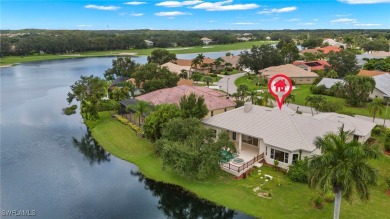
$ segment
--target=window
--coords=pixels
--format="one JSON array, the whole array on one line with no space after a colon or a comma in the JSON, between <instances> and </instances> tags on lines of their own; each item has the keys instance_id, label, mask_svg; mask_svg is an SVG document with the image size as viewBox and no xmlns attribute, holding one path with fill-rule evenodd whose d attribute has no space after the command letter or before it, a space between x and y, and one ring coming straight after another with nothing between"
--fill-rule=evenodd
<instances>
[{"instance_id":1,"label":"window","mask_svg":"<svg viewBox=\"0 0 390 219\"><path fill-rule=\"evenodd\" d=\"M299 155L297 154L293 154L292 160L292 164L296 163L298 160Z\"/></svg>"},{"instance_id":2,"label":"window","mask_svg":"<svg viewBox=\"0 0 390 219\"><path fill-rule=\"evenodd\" d=\"M213 111L211 111L211 118L214 114Z\"/></svg>"},{"instance_id":3,"label":"window","mask_svg":"<svg viewBox=\"0 0 390 219\"><path fill-rule=\"evenodd\" d=\"M359 140L359 136L355 135L354 135L353 139L354 141L358 141Z\"/></svg>"},{"instance_id":4,"label":"window","mask_svg":"<svg viewBox=\"0 0 390 219\"><path fill-rule=\"evenodd\" d=\"M227 110L227 108L225 108L224 111L225 113Z\"/></svg>"},{"instance_id":5,"label":"window","mask_svg":"<svg viewBox=\"0 0 390 219\"><path fill-rule=\"evenodd\" d=\"M236 140L236 132L232 132L232 139L235 140Z\"/></svg>"},{"instance_id":6,"label":"window","mask_svg":"<svg viewBox=\"0 0 390 219\"><path fill-rule=\"evenodd\" d=\"M273 159L277 160L284 163L288 163L288 158L289 154L281 151L276 150L271 148L271 153L270 158Z\"/></svg>"},{"instance_id":7,"label":"window","mask_svg":"<svg viewBox=\"0 0 390 219\"><path fill-rule=\"evenodd\" d=\"M258 147L258 139L250 136L242 135L242 142Z\"/></svg>"},{"instance_id":8,"label":"window","mask_svg":"<svg viewBox=\"0 0 390 219\"><path fill-rule=\"evenodd\" d=\"M214 136L217 137L217 130L213 129Z\"/></svg>"}]
</instances>

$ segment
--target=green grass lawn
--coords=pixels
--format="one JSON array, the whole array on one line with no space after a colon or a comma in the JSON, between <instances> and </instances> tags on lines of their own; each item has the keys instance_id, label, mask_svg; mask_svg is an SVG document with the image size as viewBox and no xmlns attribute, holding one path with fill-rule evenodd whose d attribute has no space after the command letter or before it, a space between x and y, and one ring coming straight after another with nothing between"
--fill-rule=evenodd
<instances>
[{"instance_id":1,"label":"green grass lawn","mask_svg":"<svg viewBox=\"0 0 390 219\"><path fill-rule=\"evenodd\" d=\"M162 160L156 156L153 144L148 140L139 138L131 128L110 117L109 113L103 112L99 121L94 122L94 126L91 130L93 137L108 151L112 154L120 158L131 162L137 165L140 171L148 178L167 183L178 185L192 192L198 196L229 208L238 210L257 217L266 218L331 218L333 214L333 203L325 204L324 209L320 210L313 207L312 200L317 196L318 192L303 184L291 182L283 173L275 171L271 168L263 166L261 176L257 170L253 172L249 178L242 180L235 180L232 175L222 172L203 181L191 181L179 176L168 169L162 170ZM379 169L384 169L387 171L380 171L381 179L378 186L371 189L372 193L371 200L364 202L357 200L352 205L345 201L342 202L341 214L340 218L385 218L389 216L390 203L389 198L385 193L386 189L382 174L389 174L390 164L390 158L383 156L372 164ZM271 191L272 199L265 199L257 196L252 189L259 187L263 190ZM265 182L261 177L265 173L275 177L272 181Z\"/></svg>"},{"instance_id":2,"label":"green grass lawn","mask_svg":"<svg viewBox=\"0 0 390 219\"><path fill-rule=\"evenodd\" d=\"M346 101L344 98L340 98L332 96L325 96L327 100L336 101L341 102L343 105L343 110L346 111L350 112L357 115L361 115L365 116L372 117L372 116L368 111L367 107L353 107L346 105ZM301 105L305 105L305 98L310 95L313 95L310 90L311 85L296 85L297 88L292 91L292 94L296 95L295 96L295 104ZM380 118L384 118L385 116L383 111L383 115L378 115L375 117ZM390 109L386 117L388 119L390 119Z\"/></svg>"},{"instance_id":3,"label":"green grass lawn","mask_svg":"<svg viewBox=\"0 0 390 219\"><path fill-rule=\"evenodd\" d=\"M147 49L136 49L124 50L102 51L94 51L75 54L57 55L35 55L20 57L22 56L7 56L0 59L0 66L9 65L20 63L28 62L49 60L64 59L76 58L93 57L118 56L123 56L127 53L134 53L137 55L150 55L152 51L159 48L151 48ZM216 52L234 50L249 49L254 45L258 46L259 45L276 43L276 41L255 41L251 42L243 42L231 44L221 45L212 45L201 47L189 47L181 48L183 47L165 48L172 52L177 54L192 53L197 53Z\"/></svg>"},{"instance_id":4,"label":"green grass lawn","mask_svg":"<svg viewBox=\"0 0 390 219\"><path fill-rule=\"evenodd\" d=\"M253 75L252 74L250 78L246 75L244 75L244 76L237 78L234 83L238 87L243 84L247 85L250 90L257 90L268 89L264 86L256 86L255 82L254 82L253 78L257 76Z\"/></svg>"}]
</instances>

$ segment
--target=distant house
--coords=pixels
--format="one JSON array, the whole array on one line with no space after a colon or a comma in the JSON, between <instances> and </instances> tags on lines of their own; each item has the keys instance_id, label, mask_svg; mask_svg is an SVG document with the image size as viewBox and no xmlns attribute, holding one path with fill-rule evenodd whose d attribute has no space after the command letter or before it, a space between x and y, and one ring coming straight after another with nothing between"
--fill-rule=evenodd
<instances>
[{"instance_id":1,"label":"distant house","mask_svg":"<svg viewBox=\"0 0 390 219\"><path fill-rule=\"evenodd\" d=\"M340 79L328 78L324 78L316 85L319 86L323 85L327 88L325 89L329 89L338 82L342 83L343 85L344 81L345 80Z\"/></svg>"},{"instance_id":2,"label":"distant house","mask_svg":"<svg viewBox=\"0 0 390 219\"><path fill-rule=\"evenodd\" d=\"M341 50L339 47L335 46L328 46L321 48L320 48L316 50L320 50L325 54L327 54L331 52L331 51L336 52L340 52Z\"/></svg>"},{"instance_id":3,"label":"distant house","mask_svg":"<svg viewBox=\"0 0 390 219\"><path fill-rule=\"evenodd\" d=\"M238 37L237 40L239 41L246 42L251 40L251 38L245 37Z\"/></svg>"},{"instance_id":4,"label":"distant house","mask_svg":"<svg viewBox=\"0 0 390 219\"><path fill-rule=\"evenodd\" d=\"M383 98L387 100L390 100L390 74L388 73L384 73L386 74L382 74L374 76L373 77L376 83L375 87L373 91L370 95L371 100L372 99L376 97Z\"/></svg>"},{"instance_id":5,"label":"distant house","mask_svg":"<svg viewBox=\"0 0 390 219\"><path fill-rule=\"evenodd\" d=\"M189 66L179 65L175 63L171 62L167 62L160 66L168 68L168 70L177 74L179 74L183 71L189 73L191 67Z\"/></svg>"},{"instance_id":6,"label":"distant house","mask_svg":"<svg viewBox=\"0 0 390 219\"><path fill-rule=\"evenodd\" d=\"M370 70L365 70L363 69L359 71L358 75L363 76L368 76L370 77L379 75L387 73L387 72L380 71Z\"/></svg>"},{"instance_id":7,"label":"distant house","mask_svg":"<svg viewBox=\"0 0 390 219\"><path fill-rule=\"evenodd\" d=\"M240 57L239 55L232 55L230 56L225 56L221 57L225 62L226 63L230 63L232 67L232 68L237 69L239 66L239 62L238 64Z\"/></svg>"},{"instance_id":8,"label":"distant house","mask_svg":"<svg viewBox=\"0 0 390 219\"><path fill-rule=\"evenodd\" d=\"M269 164L274 164L274 160L279 160L279 167L287 169L288 166L299 160L309 156L322 154L321 152L313 143L317 136L321 137L330 132L337 133L342 125L344 125L344 130L351 131L349 138L350 140L355 139L361 142L365 142L370 136L372 128L377 124L349 116L333 113L319 114L313 117L308 117L297 114L293 111L283 106L282 110L253 105L247 102L244 106L203 120L205 126L215 130L217 134L223 131L227 131L231 140L236 146L238 153L238 158L241 158L242 162L238 163L233 160L227 163L222 164L222 169L239 177L247 171L258 161L264 161Z\"/></svg>"},{"instance_id":9,"label":"distant house","mask_svg":"<svg viewBox=\"0 0 390 219\"><path fill-rule=\"evenodd\" d=\"M215 59L208 58L204 58L203 60L203 64L199 65L199 64L195 66L196 65L192 65L192 60L184 59L178 59L174 61L176 65L183 66L191 67L191 72L200 72L208 74L209 73L213 70L216 70L223 69L224 65L223 63L219 66L214 65Z\"/></svg>"},{"instance_id":10,"label":"distant house","mask_svg":"<svg viewBox=\"0 0 390 219\"><path fill-rule=\"evenodd\" d=\"M148 47L152 47L154 44L154 42L148 40L144 40L144 41Z\"/></svg>"},{"instance_id":11,"label":"distant house","mask_svg":"<svg viewBox=\"0 0 390 219\"><path fill-rule=\"evenodd\" d=\"M301 61L294 61L293 64L294 65L302 68L306 70L310 70L314 71L319 70L323 70L328 66L329 68L330 64L327 61L323 60L318 60L314 61L307 61L309 62Z\"/></svg>"},{"instance_id":12,"label":"distant house","mask_svg":"<svg viewBox=\"0 0 390 219\"><path fill-rule=\"evenodd\" d=\"M202 40L203 44L207 45L212 42L212 40L208 38L204 37L202 39L201 37L201 42Z\"/></svg>"},{"instance_id":13,"label":"distant house","mask_svg":"<svg viewBox=\"0 0 390 219\"><path fill-rule=\"evenodd\" d=\"M109 90L113 90L116 87L121 87L121 84L131 79L124 77L119 77L117 78L112 82L108 88Z\"/></svg>"},{"instance_id":14,"label":"distant house","mask_svg":"<svg viewBox=\"0 0 390 219\"><path fill-rule=\"evenodd\" d=\"M390 52L382 51L371 51L363 54L356 55L356 58L358 62L357 64L358 66L362 66L366 63L365 59L380 59L390 57Z\"/></svg>"},{"instance_id":15,"label":"distant house","mask_svg":"<svg viewBox=\"0 0 390 219\"><path fill-rule=\"evenodd\" d=\"M264 38L267 40L271 40L271 37L268 36Z\"/></svg>"},{"instance_id":16,"label":"distant house","mask_svg":"<svg viewBox=\"0 0 390 219\"><path fill-rule=\"evenodd\" d=\"M152 92L141 95L136 97L137 100L142 100L151 103L152 105L167 104L174 104L179 105L182 96L187 96L193 93L197 96L201 96L205 99L205 103L209 111L208 115L205 118L214 116L215 115L234 109L236 104L232 101L226 98L226 94L206 87L194 86L184 86L179 86L157 90Z\"/></svg>"},{"instance_id":17,"label":"distant house","mask_svg":"<svg viewBox=\"0 0 390 219\"><path fill-rule=\"evenodd\" d=\"M327 43L329 46L334 46L339 48L343 47L341 48L346 48L346 44L341 43L334 40L334 39L327 38L323 40L323 44Z\"/></svg>"},{"instance_id":18,"label":"distant house","mask_svg":"<svg viewBox=\"0 0 390 219\"><path fill-rule=\"evenodd\" d=\"M268 78L270 78L275 75L278 74L283 74L287 76L293 81L297 84L312 84L314 81L318 76L317 74L308 70L305 70L292 64L285 64L287 65L274 66L259 70L260 75L262 75Z\"/></svg>"}]
</instances>

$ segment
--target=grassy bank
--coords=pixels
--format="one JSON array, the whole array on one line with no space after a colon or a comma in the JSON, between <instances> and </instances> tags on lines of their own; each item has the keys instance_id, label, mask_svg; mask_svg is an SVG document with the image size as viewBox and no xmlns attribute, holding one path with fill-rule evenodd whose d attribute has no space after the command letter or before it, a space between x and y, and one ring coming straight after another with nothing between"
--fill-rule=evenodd
<instances>
[{"instance_id":1,"label":"grassy bank","mask_svg":"<svg viewBox=\"0 0 390 219\"><path fill-rule=\"evenodd\" d=\"M65 59L75 58L96 57L118 56L133 55L150 55L153 50L158 48L151 48L149 49L137 49L125 50L103 51L94 51L75 54L55 55L35 55L20 57L22 56L7 56L0 59L0 66L13 65L19 63L50 60ZM192 53L197 53L216 52L234 50L248 49L252 47L252 45L258 45L276 43L275 41L255 41L251 42L242 42L233 44L219 45L212 45L201 47L183 47L165 48L170 51L177 54Z\"/></svg>"},{"instance_id":2,"label":"grassy bank","mask_svg":"<svg viewBox=\"0 0 390 219\"><path fill-rule=\"evenodd\" d=\"M341 102L343 106L343 110L346 111L350 112L357 115L361 115L365 116L372 117L367 108L368 107L352 107L347 105L345 99L332 96L325 96L327 100ZM301 105L305 105L306 100L305 99L308 95L313 95L310 90L311 85L298 85L297 88L292 91L292 94L296 95L295 96L295 104ZM382 115L377 115L376 118L385 118L384 111ZM387 114L386 118L390 120L390 110Z\"/></svg>"},{"instance_id":3,"label":"grassy bank","mask_svg":"<svg viewBox=\"0 0 390 219\"><path fill-rule=\"evenodd\" d=\"M181 177L169 170L162 170L162 162L160 158L155 155L154 146L148 140L139 138L132 129L116 120L111 118L107 112L101 114L101 119L93 123L93 127L91 130L93 136L107 151L120 158L131 162L137 165L140 171L147 177L155 180L178 185L194 193L198 196L232 209L235 209L254 216L264 218L331 218L333 213L333 204L325 204L324 209L320 210L313 207L312 201L318 193L317 191L310 189L306 185L292 182L280 172L277 172L267 166L261 168L264 173L274 176L274 181L270 181L266 186L272 193L272 199L266 199L258 197L253 191L253 188L265 182L257 175L257 171L248 178L244 180L236 180L229 174L222 172L204 181L191 181ZM388 217L390 205L389 198L385 193L385 184L382 178L378 187L372 188L372 199L368 202L355 201L352 206L343 200L341 212L341 218L384 218ZM386 175L390 167L390 159L383 156L374 165L378 167L387 169Z\"/></svg>"}]
</instances>

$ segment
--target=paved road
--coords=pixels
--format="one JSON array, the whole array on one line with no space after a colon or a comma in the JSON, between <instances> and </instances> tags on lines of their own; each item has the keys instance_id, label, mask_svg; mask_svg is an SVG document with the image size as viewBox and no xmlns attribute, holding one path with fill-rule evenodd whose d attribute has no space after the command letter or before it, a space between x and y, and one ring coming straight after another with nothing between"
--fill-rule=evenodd
<instances>
[{"instance_id":1,"label":"paved road","mask_svg":"<svg viewBox=\"0 0 390 219\"><path fill-rule=\"evenodd\" d=\"M232 75L223 75L222 79L220 79L217 83L218 87L219 85L221 89L222 90L230 94L236 93L237 92L237 88L234 83L235 80L240 77L244 75L246 73L244 72L242 73L240 73Z\"/></svg>"}]
</instances>

